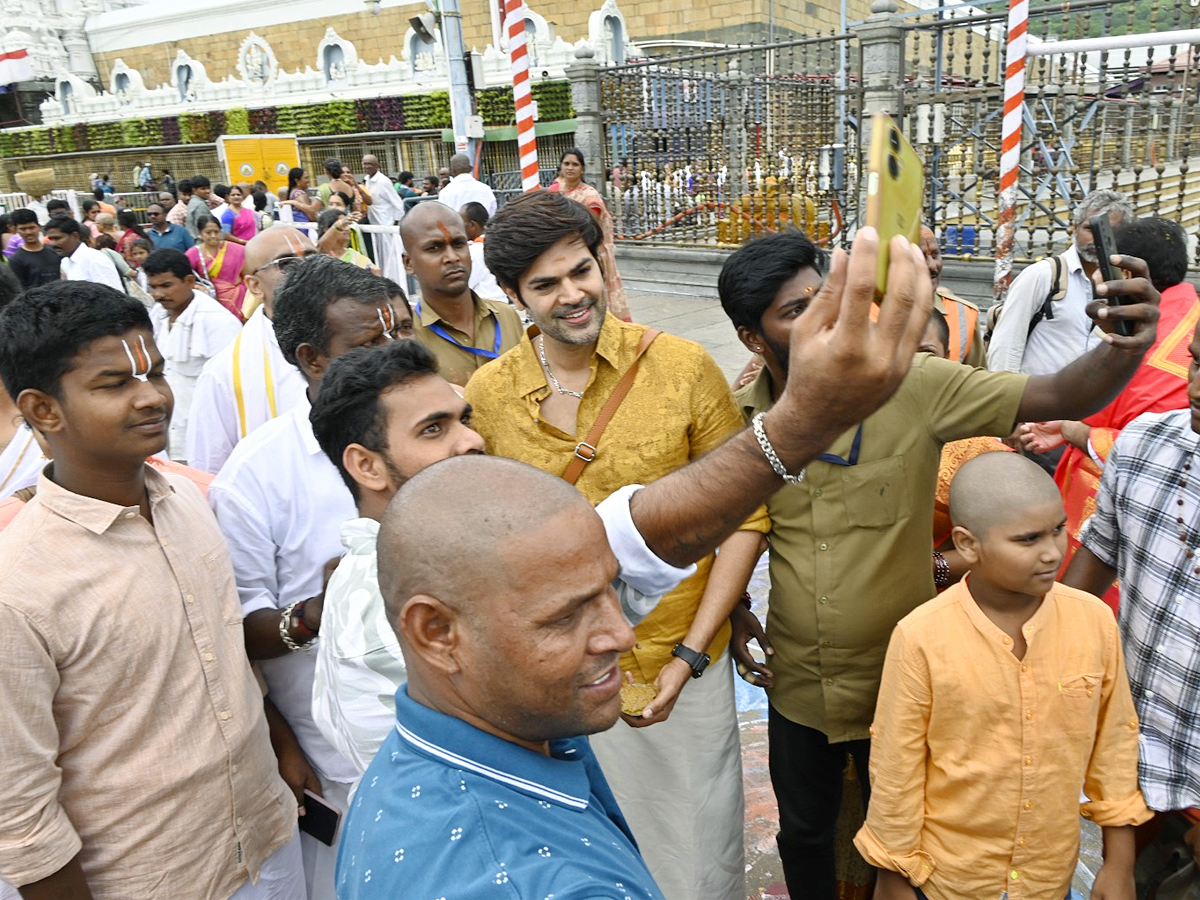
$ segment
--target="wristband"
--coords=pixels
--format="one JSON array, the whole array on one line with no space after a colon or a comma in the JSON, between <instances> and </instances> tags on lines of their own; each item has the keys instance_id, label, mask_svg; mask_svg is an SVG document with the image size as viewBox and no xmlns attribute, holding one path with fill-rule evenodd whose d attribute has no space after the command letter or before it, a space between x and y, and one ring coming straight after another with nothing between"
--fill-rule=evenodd
<instances>
[{"instance_id":1,"label":"wristband","mask_svg":"<svg viewBox=\"0 0 1200 900\"><path fill-rule=\"evenodd\" d=\"M317 637L318 632L308 627L304 619L304 613L306 608L307 600L298 601L292 613L295 628L305 640L307 642Z\"/></svg>"},{"instance_id":2,"label":"wristband","mask_svg":"<svg viewBox=\"0 0 1200 900\"><path fill-rule=\"evenodd\" d=\"M745 591L738 602L747 609L752 611L752 598L749 591Z\"/></svg>"}]
</instances>

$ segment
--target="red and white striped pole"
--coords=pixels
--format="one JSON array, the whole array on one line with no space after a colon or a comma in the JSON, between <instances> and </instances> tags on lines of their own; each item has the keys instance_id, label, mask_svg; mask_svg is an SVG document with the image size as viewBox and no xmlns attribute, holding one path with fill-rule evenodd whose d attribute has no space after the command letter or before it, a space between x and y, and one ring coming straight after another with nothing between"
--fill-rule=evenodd
<instances>
[{"instance_id":1,"label":"red and white striped pole","mask_svg":"<svg viewBox=\"0 0 1200 900\"><path fill-rule=\"evenodd\" d=\"M528 191L538 188L540 184L535 130L534 109L529 78L529 62L526 41L524 9L524 0L505 0L505 17L508 30L514 101L517 125L518 148L522 175L522 189Z\"/></svg>"},{"instance_id":2,"label":"red and white striped pole","mask_svg":"<svg viewBox=\"0 0 1200 900\"><path fill-rule=\"evenodd\" d=\"M1012 279L1012 262L1016 225L1016 209L1024 108L1025 70L1028 21L1028 0L1010 0L1008 21L999 189L999 211L996 235L994 287L994 300L1002 303Z\"/></svg>"}]
</instances>

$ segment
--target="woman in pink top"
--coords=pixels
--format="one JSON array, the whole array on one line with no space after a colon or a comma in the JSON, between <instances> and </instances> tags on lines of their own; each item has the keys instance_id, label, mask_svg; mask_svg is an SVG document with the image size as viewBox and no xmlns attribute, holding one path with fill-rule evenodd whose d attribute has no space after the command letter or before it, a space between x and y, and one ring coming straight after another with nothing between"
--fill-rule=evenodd
<instances>
[{"instance_id":1,"label":"woman in pink top","mask_svg":"<svg viewBox=\"0 0 1200 900\"><path fill-rule=\"evenodd\" d=\"M230 187L226 199L228 207L221 215L221 226L222 230L233 237L235 243L245 243L254 237L257 232L257 218L252 209L244 208L243 203L245 199L242 189L235 185Z\"/></svg>"},{"instance_id":2,"label":"woman in pink top","mask_svg":"<svg viewBox=\"0 0 1200 900\"><path fill-rule=\"evenodd\" d=\"M193 269L199 276L213 285L218 302L243 322L242 308L246 293L246 286L242 280L245 252L241 245L226 239L217 220L210 216L201 216L198 220L201 242L186 252Z\"/></svg>"}]
</instances>

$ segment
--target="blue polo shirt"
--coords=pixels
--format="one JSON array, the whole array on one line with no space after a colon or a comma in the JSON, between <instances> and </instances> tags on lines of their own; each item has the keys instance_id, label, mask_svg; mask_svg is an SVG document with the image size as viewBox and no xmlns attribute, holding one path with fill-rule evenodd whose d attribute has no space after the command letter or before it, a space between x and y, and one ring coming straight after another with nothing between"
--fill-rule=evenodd
<instances>
[{"instance_id":1,"label":"blue polo shirt","mask_svg":"<svg viewBox=\"0 0 1200 900\"><path fill-rule=\"evenodd\" d=\"M585 737L551 742L551 755L547 757L482 731L465 722L414 702L403 685L396 693L397 724L364 775L343 828L337 863L338 900L548 900L664 900L645 864Z\"/></svg>"},{"instance_id":2,"label":"blue polo shirt","mask_svg":"<svg viewBox=\"0 0 1200 900\"><path fill-rule=\"evenodd\" d=\"M156 249L162 249L166 248L175 249L185 252L196 245L187 229L178 225L169 223L165 231L159 232L156 228L150 227L145 229L147 236Z\"/></svg>"}]
</instances>

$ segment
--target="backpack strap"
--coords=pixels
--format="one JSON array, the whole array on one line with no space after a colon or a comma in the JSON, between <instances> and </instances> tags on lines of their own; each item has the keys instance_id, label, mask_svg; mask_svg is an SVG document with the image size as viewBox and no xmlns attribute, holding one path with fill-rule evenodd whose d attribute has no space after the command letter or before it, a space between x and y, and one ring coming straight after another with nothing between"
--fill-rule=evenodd
<instances>
[{"instance_id":1,"label":"backpack strap","mask_svg":"<svg viewBox=\"0 0 1200 900\"><path fill-rule=\"evenodd\" d=\"M1027 340L1038 324L1044 319L1050 320L1054 319L1053 303L1061 300L1065 297L1066 289L1062 279L1065 267L1063 260L1059 254L1051 258L1053 274L1050 290L1042 304L1031 320L1027 334Z\"/></svg>"}]
</instances>

